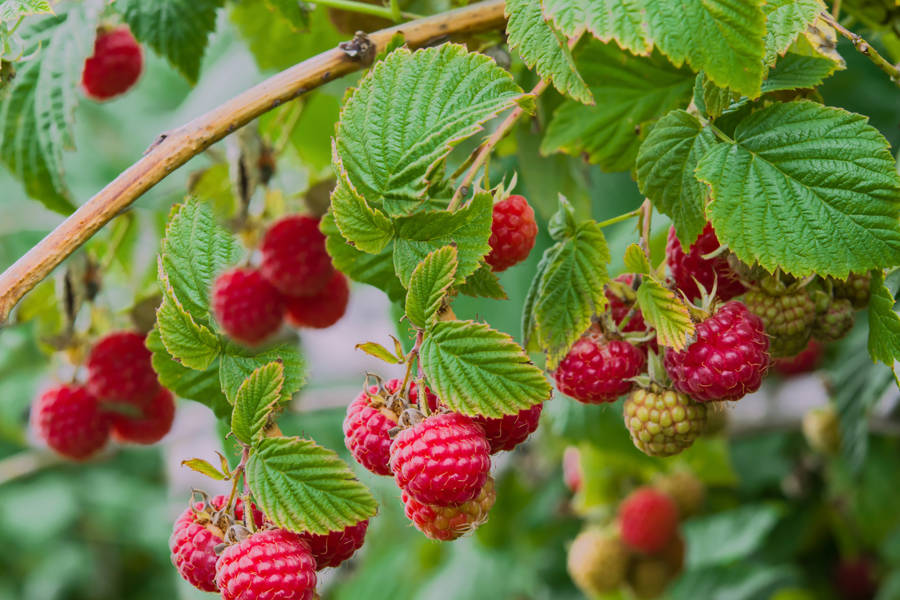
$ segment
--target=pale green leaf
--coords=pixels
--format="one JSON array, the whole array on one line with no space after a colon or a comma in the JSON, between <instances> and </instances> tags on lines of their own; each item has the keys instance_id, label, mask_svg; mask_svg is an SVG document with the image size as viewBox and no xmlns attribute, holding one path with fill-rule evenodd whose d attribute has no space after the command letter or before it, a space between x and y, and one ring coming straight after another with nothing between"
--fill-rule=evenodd
<instances>
[{"instance_id":1,"label":"pale green leaf","mask_svg":"<svg viewBox=\"0 0 900 600\"><path fill-rule=\"evenodd\" d=\"M306 366L296 345L282 344L263 350L256 350L232 343L228 343L223 350L219 375L221 388L230 403L234 404L240 386L258 368L273 362L283 364L284 382L281 389L280 403L287 403L306 381Z\"/></svg>"},{"instance_id":2,"label":"pale green leaf","mask_svg":"<svg viewBox=\"0 0 900 600\"><path fill-rule=\"evenodd\" d=\"M407 317L413 325L421 329L428 327L434 320L448 291L455 279L455 275L458 264L458 253L455 246L445 246L428 254L415 268L411 274L405 307Z\"/></svg>"},{"instance_id":3,"label":"pale green leaf","mask_svg":"<svg viewBox=\"0 0 900 600\"><path fill-rule=\"evenodd\" d=\"M366 343L357 344L356 349L360 350L372 356L390 364L399 364L403 362L403 360L379 344L374 342L364 342Z\"/></svg>"},{"instance_id":4,"label":"pale green leaf","mask_svg":"<svg viewBox=\"0 0 900 600\"><path fill-rule=\"evenodd\" d=\"M277 11L290 22L295 29L301 29L309 26L309 10L304 3L299 0L265 0L266 4L273 9Z\"/></svg>"},{"instance_id":5,"label":"pale green leaf","mask_svg":"<svg viewBox=\"0 0 900 600\"><path fill-rule=\"evenodd\" d=\"M390 219L380 211L371 207L362 196L357 193L341 166L339 157L335 155L334 160L338 183L331 195L331 211L336 224L343 237L356 248L370 254L379 254L392 239L393 231Z\"/></svg>"},{"instance_id":6,"label":"pale green leaf","mask_svg":"<svg viewBox=\"0 0 900 600\"><path fill-rule=\"evenodd\" d=\"M807 101L778 103L750 115L736 127L733 144L717 144L698 164L696 177L710 184L713 198L707 210L721 242L747 264L758 263L771 272L777 267L798 277L816 273L844 278L849 274L900 263L900 180L886 140L861 116Z\"/></svg>"},{"instance_id":7,"label":"pale green leaf","mask_svg":"<svg viewBox=\"0 0 900 600\"><path fill-rule=\"evenodd\" d=\"M439 321L429 331L420 349L420 360L430 386L441 401L452 410L465 414L498 417L508 414L513 414L549 399L551 389L541 370L532 364L522 348L508 335L491 329L488 325L471 321Z\"/></svg>"},{"instance_id":8,"label":"pale green leaf","mask_svg":"<svg viewBox=\"0 0 900 600\"><path fill-rule=\"evenodd\" d=\"M877 271L873 277L871 285L872 292L868 309L869 334L868 341L868 351L873 360L883 362L893 369L895 362L900 361L900 316L895 309L895 301L894 297L884 283L884 277L882 271Z\"/></svg>"},{"instance_id":9,"label":"pale green leaf","mask_svg":"<svg viewBox=\"0 0 900 600\"><path fill-rule=\"evenodd\" d=\"M672 218L679 239L686 248L700 235L707 221L705 207L708 189L695 178L694 171L698 162L716 143L715 135L695 117L683 110L676 110L663 117L656 125L641 146L636 163L637 181L642 193L651 200L656 209Z\"/></svg>"},{"instance_id":10,"label":"pale green leaf","mask_svg":"<svg viewBox=\"0 0 900 600\"><path fill-rule=\"evenodd\" d=\"M504 300L508 298L506 293L500 282L498 277L486 263L481 263L477 269L470 275L466 279L463 283L458 285L456 289L462 294L474 297L480 297L500 300Z\"/></svg>"},{"instance_id":11,"label":"pale green leaf","mask_svg":"<svg viewBox=\"0 0 900 600\"><path fill-rule=\"evenodd\" d=\"M297 532L308 532L321 535L340 530L374 516L377 508L375 499L366 487L357 480L346 464L332 451L317 445L314 441L296 438L277 437L263 439L252 454L246 467L246 476L256 503L274 525Z\"/></svg>"},{"instance_id":12,"label":"pale green leaf","mask_svg":"<svg viewBox=\"0 0 900 600\"><path fill-rule=\"evenodd\" d=\"M624 257L624 263L627 271L631 273L642 274L650 274L651 266L648 257L638 244L632 242L626 249Z\"/></svg>"},{"instance_id":13,"label":"pale green leaf","mask_svg":"<svg viewBox=\"0 0 900 600\"><path fill-rule=\"evenodd\" d=\"M671 291L655 280L649 277L644 277L636 293L637 297L637 303L645 319L657 332L657 340L660 345L667 346L679 351L685 348L695 329L684 302Z\"/></svg>"},{"instance_id":14,"label":"pale green leaf","mask_svg":"<svg viewBox=\"0 0 900 600\"><path fill-rule=\"evenodd\" d=\"M623 49L628 50L635 54L648 55L653 47L649 34L644 5L647 0L543 0L544 12L564 34L571 38L576 38L585 30L604 43L614 41Z\"/></svg>"},{"instance_id":15,"label":"pale green leaf","mask_svg":"<svg viewBox=\"0 0 900 600\"><path fill-rule=\"evenodd\" d=\"M507 0L505 7L505 12L508 18L507 29L507 40L511 49L516 50L528 67L535 70L544 79L549 79L560 93L586 104L593 104L593 96L576 68L567 40L564 36L555 30L546 22L542 13L541 0Z\"/></svg>"},{"instance_id":16,"label":"pale green leaf","mask_svg":"<svg viewBox=\"0 0 900 600\"><path fill-rule=\"evenodd\" d=\"M254 370L246 380L241 384L236 393L231 423L231 428L236 438L245 444L253 445L262 438L271 414L278 404L282 396L282 391L285 381L284 365L279 362L271 362Z\"/></svg>"},{"instance_id":17,"label":"pale green leaf","mask_svg":"<svg viewBox=\"0 0 900 600\"><path fill-rule=\"evenodd\" d=\"M540 148L544 154L561 151L574 155L587 154L588 160L599 165L606 171L624 171L632 168L642 139L651 123L673 109L685 106L690 102L695 75L687 69L677 69L657 52L649 57L638 57L621 50L613 44L604 45L598 42L592 42L578 48L576 52L577 65L590 86L597 106L587 106L571 100L565 101L554 113Z\"/></svg>"},{"instance_id":18,"label":"pale green leaf","mask_svg":"<svg viewBox=\"0 0 900 600\"><path fill-rule=\"evenodd\" d=\"M402 48L393 52L373 67L347 99L343 108L336 138L337 151L357 191L375 208L383 209L390 215L408 214L425 202L429 181L436 168L457 144L481 130L484 122L519 103L525 103L529 108L534 104L514 82L510 74L485 55L467 52L463 45L446 44L413 52Z\"/></svg>"},{"instance_id":19,"label":"pale green leaf","mask_svg":"<svg viewBox=\"0 0 900 600\"><path fill-rule=\"evenodd\" d=\"M802 32L816 19L817 15L827 9L821 0L767 0L763 8L766 14L765 60L768 65L773 65L778 55L783 55Z\"/></svg>"},{"instance_id":20,"label":"pale green leaf","mask_svg":"<svg viewBox=\"0 0 900 600\"><path fill-rule=\"evenodd\" d=\"M783 90L810 88L816 87L837 70L838 65L833 61L825 58L809 56L805 56L789 53L779 60L762 85L762 93L768 93Z\"/></svg>"},{"instance_id":21,"label":"pale green leaf","mask_svg":"<svg viewBox=\"0 0 900 600\"><path fill-rule=\"evenodd\" d=\"M220 351L220 343L218 337L204 325L197 323L191 314L187 312L175 294L162 268L162 262L160 259L160 287L164 298L157 312L157 325L163 345L171 356L188 368L199 370L206 370L218 356Z\"/></svg>"},{"instance_id":22,"label":"pale green leaf","mask_svg":"<svg viewBox=\"0 0 900 600\"><path fill-rule=\"evenodd\" d=\"M199 458L195 458L182 461L182 465L187 467L194 471L209 477L215 480L221 481L226 479L226 475L221 472L207 461Z\"/></svg>"},{"instance_id":23,"label":"pale green leaf","mask_svg":"<svg viewBox=\"0 0 900 600\"><path fill-rule=\"evenodd\" d=\"M19 17L54 12L48 0L4 0L0 5L0 21L14 21Z\"/></svg>"}]
</instances>

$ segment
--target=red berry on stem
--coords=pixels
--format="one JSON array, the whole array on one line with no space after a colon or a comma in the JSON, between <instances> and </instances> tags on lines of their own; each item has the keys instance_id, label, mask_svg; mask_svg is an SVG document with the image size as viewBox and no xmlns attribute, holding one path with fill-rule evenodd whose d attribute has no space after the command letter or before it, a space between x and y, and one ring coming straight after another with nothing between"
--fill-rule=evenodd
<instances>
[{"instance_id":1,"label":"red berry on stem","mask_svg":"<svg viewBox=\"0 0 900 600\"><path fill-rule=\"evenodd\" d=\"M235 268L221 274L215 281L212 294L212 304L215 315L222 328L234 339L251 345L261 342L280 328L284 313L284 298L257 270L246 268Z\"/></svg>"},{"instance_id":2,"label":"red berry on stem","mask_svg":"<svg viewBox=\"0 0 900 600\"><path fill-rule=\"evenodd\" d=\"M147 400L134 405L140 413L139 417L120 414L112 414L112 434L115 439L121 442L129 442L141 444L153 444L159 441L170 431L175 415L175 405L172 393L167 389L160 387L156 395Z\"/></svg>"},{"instance_id":3,"label":"red berry on stem","mask_svg":"<svg viewBox=\"0 0 900 600\"><path fill-rule=\"evenodd\" d=\"M453 413L443 413L428 417L419 423L398 433L391 444L390 455L390 464L398 486L419 502L441 506L457 505L470 501L479 494L488 476L490 468L490 448L481 428L464 415Z\"/></svg>"},{"instance_id":4,"label":"red berry on stem","mask_svg":"<svg viewBox=\"0 0 900 600\"><path fill-rule=\"evenodd\" d=\"M216 564L216 581L224 600L311 600L315 594L316 578L316 564L308 545L295 533L281 529L272 529L255 532L241 542L224 548Z\"/></svg>"},{"instance_id":5,"label":"red berry on stem","mask_svg":"<svg viewBox=\"0 0 900 600\"><path fill-rule=\"evenodd\" d=\"M490 418L481 416L473 417L473 421L483 428L492 454L505 450L511 450L523 442L537 429L543 406L543 402L518 412L518 413L497 418Z\"/></svg>"},{"instance_id":6,"label":"red berry on stem","mask_svg":"<svg viewBox=\"0 0 900 600\"><path fill-rule=\"evenodd\" d=\"M39 398L32 409L32 423L37 435L59 454L75 460L84 460L89 458L105 446L109 438L110 426L109 417L101 411L98 400L83 387L63 384L45 391Z\"/></svg>"},{"instance_id":7,"label":"red berry on stem","mask_svg":"<svg viewBox=\"0 0 900 600\"><path fill-rule=\"evenodd\" d=\"M454 540L474 530L487 521L488 514L496 499L496 495L493 479L489 476L477 497L458 506L444 507L424 504L411 497L405 490L402 494L402 499L406 516L410 519L417 529L432 539L444 541Z\"/></svg>"},{"instance_id":8,"label":"red berry on stem","mask_svg":"<svg viewBox=\"0 0 900 600\"><path fill-rule=\"evenodd\" d=\"M333 275L325 287L312 296L302 297L288 297L286 303L286 318L289 323L296 327L325 328L335 324L345 313L349 298L349 287L346 275L335 270Z\"/></svg>"},{"instance_id":9,"label":"red berry on stem","mask_svg":"<svg viewBox=\"0 0 900 600\"><path fill-rule=\"evenodd\" d=\"M634 550L649 554L654 554L665 549L676 535L678 523L678 508L670 496L650 487L642 487L631 493L619 506L619 515L620 534L623 542Z\"/></svg>"},{"instance_id":10,"label":"red berry on stem","mask_svg":"<svg viewBox=\"0 0 900 600\"><path fill-rule=\"evenodd\" d=\"M109 99L124 93L132 87L140 77L143 65L142 49L126 25L98 34L95 40L93 55L85 61L82 77L82 86L87 96L95 100L101 101Z\"/></svg>"},{"instance_id":11,"label":"red berry on stem","mask_svg":"<svg viewBox=\"0 0 900 600\"><path fill-rule=\"evenodd\" d=\"M397 425L397 416L383 405L373 406L372 400L377 389L371 395L363 392L348 406L343 425L346 446L356 461L371 472L380 475L391 475L390 458L391 439L388 432Z\"/></svg>"},{"instance_id":12,"label":"red berry on stem","mask_svg":"<svg viewBox=\"0 0 900 600\"><path fill-rule=\"evenodd\" d=\"M635 384L629 379L640 374L644 366L646 359L643 352L628 342L617 340L606 341L602 338L589 335L579 339L560 363L554 374L557 387L559 391L583 403L596 404L615 401L618 397L627 393L633 389Z\"/></svg>"},{"instance_id":13,"label":"red berry on stem","mask_svg":"<svg viewBox=\"0 0 900 600\"><path fill-rule=\"evenodd\" d=\"M300 536L308 545L314 557L318 571L328 567L336 567L351 557L363 544L369 523L367 519L356 524L339 531L334 531L324 535L304 533Z\"/></svg>"},{"instance_id":14,"label":"red berry on stem","mask_svg":"<svg viewBox=\"0 0 900 600\"><path fill-rule=\"evenodd\" d=\"M732 300L696 326L696 340L683 351L666 350L665 367L676 389L698 401L736 400L758 389L770 363L768 351L769 341L760 318L749 311L744 304Z\"/></svg>"},{"instance_id":15,"label":"red berry on stem","mask_svg":"<svg viewBox=\"0 0 900 600\"><path fill-rule=\"evenodd\" d=\"M798 354L792 357L775 359L773 367L777 372L783 376L788 377L815 371L819 364L824 354L824 348L820 343L815 340L809 340L807 347Z\"/></svg>"},{"instance_id":16,"label":"red berry on stem","mask_svg":"<svg viewBox=\"0 0 900 600\"><path fill-rule=\"evenodd\" d=\"M133 403L139 403L154 397L158 392L160 385L151 363L151 352L145 347L145 337L134 332L120 331L106 335L94 345L87 359L87 378L86 387L94 396L103 400Z\"/></svg>"},{"instance_id":17,"label":"red berry on stem","mask_svg":"<svg viewBox=\"0 0 900 600\"><path fill-rule=\"evenodd\" d=\"M689 252L685 253L676 235L674 227L669 230L666 252L667 261L677 287L693 300L701 296L697 281L711 294L714 283L716 286L716 298L725 301L742 294L746 289L729 265L726 254L720 254L710 259L702 257L717 250L720 244L711 223L707 223L699 238L689 247Z\"/></svg>"},{"instance_id":18,"label":"red berry on stem","mask_svg":"<svg viewBox=\"0 0 900 600\"><path fill-rule=\"evenodd\" d=\"M491 266L493 271L499 272L523 261L527 258L534 245L537 233L537 226L533 209L524 197L519 195L511 195L494 205L493 210L492 232L489 241L491 251L485 258L487 264Z\"/></svg>"},{"instance_id":19,"label":"red berry on stem","mask_svg":"<svg viewBox=\"0 0 900 600\"><path fill-rule=\"evenodd\" d=\"M290 296L313 296L323 289L334 275L334 268L325 247L325 236L319 231L319 219L303 215L293 215L282 218L270 227L263 238L260 249L262 254L260 269L264 277L283 294Z\"/></svg>"}]
</instances>

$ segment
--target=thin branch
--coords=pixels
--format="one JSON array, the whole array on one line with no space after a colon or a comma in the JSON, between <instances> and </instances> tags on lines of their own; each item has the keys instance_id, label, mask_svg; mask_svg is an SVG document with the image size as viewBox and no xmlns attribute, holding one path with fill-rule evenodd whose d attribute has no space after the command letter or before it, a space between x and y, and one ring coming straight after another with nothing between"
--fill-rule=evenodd
<instances>
[{"instance_id":1,"label":"thin branch","mask_svg":"<svg viewBox=\"0 0 900 600\"><path fill-rule=\"evenodd\" d=\"M27 476L34 473L55 465L59 464L63 461L55 455L48 452L35 450L27 450L12 455L0 460L0 486L18 478Z\"/></svg>"},{"instance_id":2,"label":"thin branch","mask_svg":"<svg viewBox=\"0 0 900 600\"><path fill-rule=\"evenodd\" d=\"M162 135L139 160L76 211L0 276L0 323L6 321L14 305L58 265L106 224L165 177L213 144L261 115L326 83L367 66L342 48L334 48L287 69L185 125ZM450 34L462 34L501 28L505 23L503 0L487 0L479 3L375 32L368 36L376 52L383 50L395 34L402 33L409 47L421 47Z\"/></svg>"},{"instance_id":3,"label":"thin branch","mask_svg":"<svg viewBox=\"0 0 900 600\"><path fill-rule=\"evenodd\" d=\"M895 65L886 59L862 37L846 28L837 21L831 13L826 11L822 13L823 19L832 27L850 41L859 52L866 56L897 85L900 86L900 65Z\"/></svg>"},{"instance_id":4,"label":"thin branch","mask_svg":"<svg viewBox=\"0 0 900 600\"><path fill-rule=\"evenodd\" d=\"M377 5L360 2L353 0L316 0L313 4L336 9L379 17L395 22L399 22L404 19L416 19L421 17L412 13L402 12L396 0L392 0L390 9L381 5Z\"/></svg>"},{"instance_id":5,"label":"thin branch","mask_svg":"<svg viewBox=\"0 0 900 600\"><path fill-rule=\"evenodd\" d=\"M839 19L841 8L842 0L833 0L831 13L834 19Z\"/></svg>"}]
</instances>

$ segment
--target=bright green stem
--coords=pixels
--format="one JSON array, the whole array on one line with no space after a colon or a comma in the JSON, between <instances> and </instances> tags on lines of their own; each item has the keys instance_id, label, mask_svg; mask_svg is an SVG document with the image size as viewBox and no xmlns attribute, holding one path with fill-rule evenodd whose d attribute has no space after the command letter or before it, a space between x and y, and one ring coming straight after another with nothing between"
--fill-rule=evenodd
<instances>
[{"instance_id":1,"label":"bright green stem","mask_svg":"<svg viewBox=\"0 0 900 600\"><path fill-rule=\"evenodd\" d=\"M370 15L398 22L404 19L415 19L420 17L414 14L400 11L396 0L391 0L391 6L390 8L379 5L373 5L352 0L316 0L315 4L332 8L353 12Z\"/></svg>"},{"instance_id":2,"label":"bright green stem","mask_svg":"<svg viewBox=\"0 0 900 600\"><path fill-rule=\"evenodd\" d=\"M611 225L621 222L639 215L641 213L641 209L639 208L601 222L597 224L600 228L604 228Z\"/></svg>"}]
</instances>

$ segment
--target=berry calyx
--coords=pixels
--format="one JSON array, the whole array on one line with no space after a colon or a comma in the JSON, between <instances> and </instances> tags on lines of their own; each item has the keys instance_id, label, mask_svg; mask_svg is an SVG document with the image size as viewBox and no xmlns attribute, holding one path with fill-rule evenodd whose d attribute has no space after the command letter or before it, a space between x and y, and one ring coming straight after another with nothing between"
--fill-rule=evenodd
<instances>
[{"instance_id":1,"label":"berry calyx","mask_svg":"<svg viewBox=\"0 0 900 600\"><path fill-rule=\"evenodd\" d=\"M622 541L633 550L647 554L654 554L663 550L676 535L678 522L678 508L670 496L650 487L642 487L634 491L620 504L618 516Z\"/></svg>"},{"instance_id":2,"label":"berry calyx","mask_svg":"<svg viewBox=\"0 0 900 600\"><path fill-rule=\"evenodd\" d=\"M172 393L167 389L160 387L156 395L147 400L134 405L139 414L135 416L120 414L111 415L112 425L112 435L117 441L149 445L158 442L170 431L175 415L175 405Z\"/></svg>"},{"instance_id":3,"label":"berry calyx","mask_svg":"<svg viewBox=\"0 0 900 600\"><path fill-rule=\"evenodd\" d=\"M328 284L334 274L334 268L325 247L325 237L319 229L319 219L304 215L292 215L280 219L267 230L260 246L261 255L260 270L264 277L284 295L306 297L316 295Z\"/></svg>"},{"instance_id":4,"label":"berry calyx","mask_svg":"<svg viewBox=\"0 0 900 600\"><path fill-rule=\"evenodd\" d=\"M284 313L284 298L257 270L246 268L234 268L221 274L214 283L212 295L212 307L219 324L234 339L249 345L258 344L274 333L280 328Z\"/></svg>"},{"instance_id":5,"label":"berry calyx","mask_svg":"<svg viewBox=\"0 0 900 600\"><path fill-rule=\"evenodd\" d=\"M869 303L872 272L867 272L862 274L857 274L851 273L846 280L833 279L833 294L835 298L850 300L853 307L858 310L864 309Z\"/></svg>"},{"instance_id":6,"label":"berry calyx","mask_svg":"<svg viewBox=\"0 0 900 600\"><path fill-rule=\"evenodd\" d=\"M665 355L665 367L677 390L700 402L727 400L736 400L758 389L769 366L770 358L768 353L769 343L760 318L749 311L745 305L737 301L730 301L709 317L696 326L696 340L683 351L668 349Z\"/></svg>"},{"instance_id":7,"label":"berry calyx","mask_svg":"<svg viewBox=\"0 0 900 600\"><path fill-rule=\"evenodd\" d=\"M606 340L599 336L587 335L579 339L560 363L554 373L556 384L559 391L583 403L596 404L615 401L618 397L631 391L635 385L630 379L640 374L644 366L646 359L643 352L628 342L620 340Z\"/></svg>"},{"instance_id":8,"label":"berry calyx","mask_svg":"<svg viewBox=\"0 0 900 600\"><path fill-rule=\"evenodd\" d=\"M494 272L500 272L525 260L533 248L538 230L533 209L524 197L519 195L511 195L493 205L493 212L492 229L489 243L491 250L484 259Z\"/></svg>"},{"instance_id":9,"label":"berry calyx","mask_svg":"<svg viewBox=\"0 0 900 600\"><path fill-rule=\"evenodd\" d=\"M127 330L107 334L93 346L86 362L87 372L86 387L91 394L105 401L132 403L140 403L154 397L160 388L157 376L151 364L151 353L145 345L145 336Z\"/></svg>"},{"instance_id":10,"label":"berry calyx","mask_svg":"<svg viewBox=\"0 0 900 600\"><path fill-rule=\"evenodd\" d=\"M469 418L457 413L440 413L429 417L397 434L390 447L390 464L398 486L420 503L442 506L450 506L462 504L476 498L484 485L490 469L490 447L481 428Z\"/></svg>"},{"instance_id":11,"label":"berry calyx","mask_svg":"<svg viewBox=\"0 0 900 600\"><path fill-rule=\"evenodd\" d=\"M788 377L815 371L819 364L824 354L824 348L820 343L813 339L811 339L804 350L792 357L775 359L773 367L777 372L783 376Z\"/></svg>"},{"instance_id":12,"label":"berry calyx","mask_svg":"<svg viewBox=\"0 0 900 600\"><path fill-rule=\"evenodd\" d=\"M813 337L820 342L829 343L842 339L854 326L854 308L849 299L834 299L824 313L816 316L812 332Z\"/></svg>"},{"instance_id":13,"label":"berry calyx","mask_svg":"<svg viewBox=\"0 0 900 600\"><path fill-rule=\"evenodd\" d=\"M771 341L769 350L772 357L781 357L794 356L805 348L810 338L817 312L815 300L804 289L791 286L786 288L782 285L764 280L760 286L755 287L748 291L744 298L744 302L749 310L760 318Z\"/></svg>"},{"instance_id":14,"label":"berry calyx","mask_svg":"<svg viewBox=\"0 0 900 600\"><path fill-rule=\"evenodd\" d=\"M339 531L333 531L327 534L304 533L299 536L308 544L317 565L317 570L321 570L327 567L337 567L352 556L363 545L369 522L368 518L354 525L349 526Z\"/></svg>"},{"instance_id":15,"label":"berry calyx","mask_svg":"<svg viewBox=\"0 0 900 600\"><path fill-rule=\"evenodd\" d=\"M93 53L85 62L82 74L82 86L87 96L98 101L106 100L125 93L135 84L141 75L143 64L142 49L126 25L108 31L100 32L95 39Z\"/></svg>"},{"instance_id":16,"label":"berry calyx","mask_svg":"<svg viewBox=\"0 0 900 600\"><path fill-rule=\"evenodd\" d=\"M295 533L282 529L269 529L254 533L239 542L224 549L216 563L216 582L224 600L255 600L266 599L297 600L312 600L317 580L315 561L308 545Z\"/></svg>"},{"instance_id":17,"label":"berry calyx","mask_svg":"<svg viewBox=\"0 0 900 600\"><path fill-rule=\"evenodd\" d=\"M577 536L569 549L567 559L567 568L571 578L578 588L591 597L605 594L615 591L625 580L630 557L629 551L622 543L618 536L596 529L586 529Z\"/></svg>"},{"instance_id":18,"label":"berry calyx","mask_svg":"<svg viewBox=\"0 0 900 600\"><path fill-rule=\"evenodd\" d=\"M474 417L473 421L479 425L484 430L485 436L490 446L491 455L506 450L511 450L523 442L537 429L543 407L543 403L519 411L518 413L497 418L491 418L480 416Z\"/></svg>"},{"instance_id":19,"label":"berry calyx","mask_svg":"<svg viewBox=\"0 0 900 600\"><path fill-rule=\"evenodd\" d=\"M110 421L108 416L102 412L99 402L88 390L81 386L64 384L49 389L42 394L33 406L31 418L35 432L51 448L63 456L76 460L86 460L102 449L108 441L110 429Z\"/></svg>"},{"instance_id":20,"label":"berry calyx","mask_svg":"<svg viewBox=\"0 0 900 600\"><path fill-rule=\"evenodd\" d=\"M349 286L346 276L337 270L325 286L318 292L313 295L304 297L287 297L285 317L289 324L295 327L326 328L331 326L338 322L346 311L349 299Z\"/></svg>"},{"instance_id":21,"label":"berry calyx","mask_svg":"<svg viewBox=\"0 0 900 600\"><path fill-rule=\"evenodd\" d=\"M708 222L699 237L691 244L689 251L685 253L673 227L669 231L666 249L666 259L677 287L691 300L701 298L701 292L698 283L710 294L715 284L717 298L722 301L727 301L743 293L746 289L730 266L726 253L720 254L708 259L703 257L720 249L720 244L711 223Z\"/></svg>"},{"instance_id":22,"label":"berry calyx","mask_svg":"<svg viewBox=\"0 0 900 600\"><path fill-rule=\"evenodd\" d=\"M496 495L493 479L489 475L482 489L474 499L460 505L443 507L421 503L409 495L405 490L402 494L402 499L406 516L410 519L417 529L432 539L443 541L451 541L473 531L487 521L489 512L495 501Z\"/></svg>"},{"instance_id":23,"label":"berry calyx","mask_svg":"<svg viewBox=\"0 0 900 600\"><path fill-rule=\"evenodd\" d=\"M630 394L624 404L623 411L625 424L630 433L635 446L647 455L663 457L675 455L687 448L705 431L707 407L693 400L685 394L673 390L651 389L637 389Z\"/></svg>"}]
</instances>

